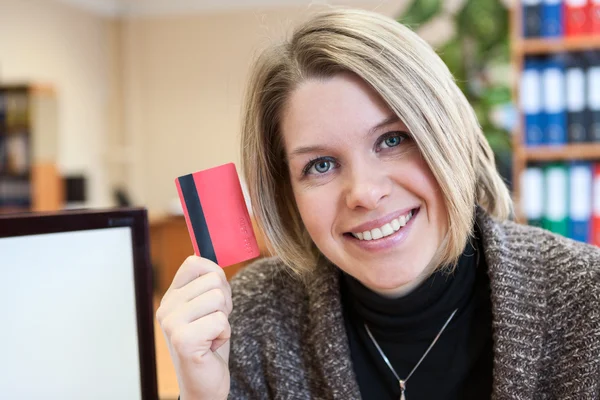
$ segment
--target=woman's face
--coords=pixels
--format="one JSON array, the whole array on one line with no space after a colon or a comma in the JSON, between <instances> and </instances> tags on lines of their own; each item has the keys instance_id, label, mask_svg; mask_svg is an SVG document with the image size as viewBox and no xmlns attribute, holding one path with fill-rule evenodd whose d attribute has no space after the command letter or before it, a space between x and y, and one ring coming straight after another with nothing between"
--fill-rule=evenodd
<instances>
[{"instance_id":1,"label":"woman's face","mask_svg":"<svg viewBox=\"0 0 600 400\"><path fill-rule=\"evenodd\" d=\"M447 213L440 188L405 126L370 87L354 75L341 74L329 79L305 81L292 93L282 118L282 131L293 191L303 222L316 245L330 261L374 291L387 296L398 296L414 288L429 271L428 266L447 232Z\"/></svg>"}]
</instances>

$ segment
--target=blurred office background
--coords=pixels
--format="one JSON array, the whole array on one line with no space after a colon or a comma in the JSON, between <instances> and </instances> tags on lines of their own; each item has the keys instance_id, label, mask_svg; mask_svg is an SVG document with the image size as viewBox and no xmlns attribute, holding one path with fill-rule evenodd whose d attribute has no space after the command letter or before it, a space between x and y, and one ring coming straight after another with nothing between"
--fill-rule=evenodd
<instances>
[{"instance_id":1,"label":"blurred office background","mask_svg":"<svg viewBox=\"0 0 600 400\"><path fill-rule=\"evenodd\" d=\"M149 208L151 249L157 300L164 293L181 261L193 252L179 205L174 180L178 176L229 162L239 163L238 147L242 100L249 67L255 55L265 46L288 35L296 24L316 12L332 6L348 6L376 11L408 24L434 47L447 64L475 110L484 131L495 152L498 168L513 192L518 220L543 226L579 240L600 244L600 192L593 193L595 175L600 183L600 135L592 134L600 124L600 62L600 5L593 1L429 0L0 0L0 213L57 210L67 208L101 208L131 205ZM157 335L159 386L162 398L176 398L177 388L160 331ZM231 277L242 265L226 269ZM267 252L265 244L259 239L263 255Z\"/></svg>"},{"instance_id":2,"label":"blurred office background","mask_svg":"<svg viewBox=\"0 0 600 400\"><path fill-rule=\"evenodd\" d=\"M32 162L55 162L61 177L84 177L86 207L108 207L116 204L115 190L120 190L133 204L146 206L153 214L167 211L176 195L173 180L176 176L238 159L237 137L240 124L239 112L246 76L253 56L261 47L289 32L294 24L310 13L325 6L301 1L278 1L220 0L208 1L100 0L94 1L0 0L0 85L31 85L53 91L56 99L56 113L52 135L33 133L32 142L43 141L43 147L34 152ZM388 15L395 16L400 8L398 2L365 1L350 4L378 10Z\"/></svg>"},{"instance_id":3,"label":"blurred office background","mask_svg":"<svg viewBox=\"0 0 600 400\"><path fill-rule=\"evenodd\" d=\"M410 11L408 20L435 46L443 46L456 36L457 26L452 17L467 1L362 0L339 2L291 0L181 0L175 1L143 0L0 0L0 86L24 85L34 92L44 91L55 99L54 110L30 111L34 114L49 113L30 137L31 164L54 163L60 177L67 180L72 198L57 199L91 207L108 207L127 200L134 204L147 206L152 213L167 212L173 206L175 195L173 179L182 174L239 159L237 141L240 124L240 106L249 66L254 55L265 45L286 35L297 22L332 3L372 9L396 18ZM505 81L508 94L507 51L502 68L495 75ZM481 0L482 4L488 3L506 10L497 0ZM455 46L448 48L454 58L461 57ZM505 28L490 33L505 35L500 39L507 41ZM19 206L19 202L5 202L4 206ZM467 85L465 73L458 82ZM477 80L479 71L470 75Z\"/></svg>"}]
</instances>

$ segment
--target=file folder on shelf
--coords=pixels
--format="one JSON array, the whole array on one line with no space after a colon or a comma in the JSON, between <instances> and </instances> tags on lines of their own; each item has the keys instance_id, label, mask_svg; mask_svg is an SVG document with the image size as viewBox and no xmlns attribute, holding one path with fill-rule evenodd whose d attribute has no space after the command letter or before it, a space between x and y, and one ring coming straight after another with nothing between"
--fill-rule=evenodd
<instances>
[{"instance_id":1,"label":"file folder on shelf","mask_svg":"<svg viewBox=\"0 0 600 400\"><path fill-rule=\"evenodd\" d=\"M588 52L589 66L587 70L588 91L587 96L587 104L589 111L590 123L588 133L591 141L596 142L600 142L600 51Z\"/></svg>"},{"instance_id":2,"label":"file folder on shelf","mask_svg":"<svg viewBox=\"0 0 600 400\"><path fill-rule=\"evenodd\" d=\"M566 74L565 73L566 87L567 132L567 139L569 143L580 143L588 140L587 130L589 124L587 120L588 112L587 113L586 88L587 85L585 64L583 58L578 54L570 54L567 59Z\"/></svg>"},{"instance_id":3,"label":"file folder on shelf","mask_svg":"<svg viewBox=\"0 0 600 400\"><path fill-rule=\"evenodd\" d=\"M546 144L553 145L563 145L567 143L566 128L565 82L564 63L560 57L555 57L548 60L545 64L543 70L543 78L542 82L543 88L543 109L546 119L544 127L544 137Z\"/></svg>"},{"instance_id":4,"label":"file folder on shelf","mask_svg":"<svg viewBox=\"0 0 600 400\"><path fill-rule=\"evenodd\" d=\"M583 242L590 242L590 227L592 212L592 195L593 175L592 164L589 162L573 162L569 167L569 222L570 226L569 233L570 238Z\"/></svg>"},{"instance_id":5,"label":"file folder on shelf","mask_svg":"<svg viewBox=\"0 0 600 400\"><path fill-rule=\"evenodd\" d=\"M568 178L567 169L564 164L559 163L546 165L544 169L545 181L545 210L543 220L543 227L553 232L564 236L568 236L569 227L568 220Z\"/></svg>"},{"instance_id":6,"label":"file folder on shelf","mask_svg":"<svg viewBox=\"0 0 600 400\"><path fill-rule=\"evenodd\" d=\"M525 125L524 130L524 141L526 146L538 146L544 143L543 129L544 123L544 117L542 109L542 84L541 63L535 59L530 59L525 61L525 67L521 76L520 89L520 104L524 114Z\"/></svg>"},{"instance_id":7,"label":"file folder on shelf","mask_svg":"<svg viewBox=\"0 0 600 400\"><path fill-rule=\"evenodd\" d=\"M600 35L600 0L591 0L589 7L589 12L590 30L593 35Z\"/></svg>"},{"instance_id":8,"label":"file folder on shelf","mask_svg":"<svg viewBox=\"0 0 600 400\"><path fill-rule=\"evenodd\" d=\"M533 166L525 169L521 177L521 207L529 225L542 227L542 221L544 214L544 175L541 167L534 167Z\"/></svg>"},{"instance_id":9,"label":"file folder on shelf","mask_svg":"<svg viewBox=\"0 0 600 400\"><path fill-rule=\"evenodd\" d=\"M541 36L542 14L542 0L522 0L523 26L523 36L526 38L538 37Z\"/></svg>"},{"instance_id":10,"label":"file folder on shelf","mask_svg":"<svg viewBox=\"0 0 600 400\"><path fill-rule=\"evenodd\" d=\"M580 36L585 34L589 31L590 25L589 7L588 0L565 0L564 7L565 36Z\"/></svg>"},{"instance_id":11,"label":"file folder on shelf","mask_svg":"<svg viewBox=\"0 0 600 400\"><path fill-rule=\"evenodd\" d=\"M541 18L541 36L546 37L555 38L563 36L563 5L561 0L543 0L541 10L542 17Z\"/></svg>"},{"instance_id":12,"label":"file folder on shelf","mask_svg":"<svg viewBox=\"0 0 600 400\"><path fill-rule=\"evenodd\" d=\"M592 222L590 243L600 247L600 163L596 162L593 166L593 193L592 198L593 202L592 211Z\"/></svg>"}]
</instances>

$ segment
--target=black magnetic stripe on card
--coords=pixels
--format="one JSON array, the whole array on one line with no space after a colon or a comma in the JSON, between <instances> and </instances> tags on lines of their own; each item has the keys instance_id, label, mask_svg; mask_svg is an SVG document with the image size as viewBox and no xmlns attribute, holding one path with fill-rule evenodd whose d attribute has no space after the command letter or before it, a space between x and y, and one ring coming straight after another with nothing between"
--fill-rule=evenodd
<instances>
[{"instance_id":1,"label":"black magnetic stripe on card","mask_svg":"<svg viewBox=\"0 0 600 400\"><path fill-rule=\"evenodd\" d=\"M209 259L218 264L216 256L202 207L194 181L193 175L189 174L179 178L179 182L184 199L187 208L189 220L191 224L201 257Z\"/></svg>"}]
</instances>

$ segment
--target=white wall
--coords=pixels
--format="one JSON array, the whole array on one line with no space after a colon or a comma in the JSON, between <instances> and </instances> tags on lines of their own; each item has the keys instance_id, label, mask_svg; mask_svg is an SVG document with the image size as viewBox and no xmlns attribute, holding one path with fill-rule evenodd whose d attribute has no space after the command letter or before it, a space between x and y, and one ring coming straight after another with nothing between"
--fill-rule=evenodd
<instances>
[{"instance_id":1,"label":"white wall","mask_svg":"<svg viewBox=\"0 0 600 400\"><path fill-rule=\"evenodd\" d=\"M309 7L230 12L181 16L132 18L125 21L123 29L124 44L125 122L125 136L131 150L132 163L128 178L134 198L148 206L151 211L160 212L177 196L173 180L178 176L231 161L238 163L238 142L240 127L240 108L249 67L256 52L271 42L289 33L295 24L323 7L314 5ZM353 6L379 11L390 16L395 16L406 1L378 2L366 0Z\"/></svg>"},{"instance_id":2,"label":"white wall","mask_svg":"<svg viewBox=\"0 0 600 400\"><path fill-rule=\"evenodd\" d=\"M147 206L153 212L162 213L177 195L173 181L177 176L230 161L238 162L238 141L240 126L240 107L249 66L257 51L290 32L294 25L325 6L317 5L204 13L146 14L119 19L101 15L65 2L46 0L0 0L0 83L25 82L47 83L55 86L59 102L57 161L62 174L83 173L89 177L89 207L112 205L111 191L114 185L126 186L136 204ZM408 0L348 0L351 6L379 11L384 15L395 16Z\"/></svg>"},{"instance_id":3,"label":"white wall","mask_svg":"<svg viewBox=\"0 0 600 400\"><path fill-rule=\"evenodd\" d=\"M0 83L49 83L56 89L58 100L58 164L62 174L83 173L89 177L89 188L90 206L104 206L110 203L107 162L107 140L111 135L110 130L117 127L112 119L116 115L110 107L115 100L115 68L116 22L64 4L46 0L0 0Z\"/></svg>"}]
</instances>

